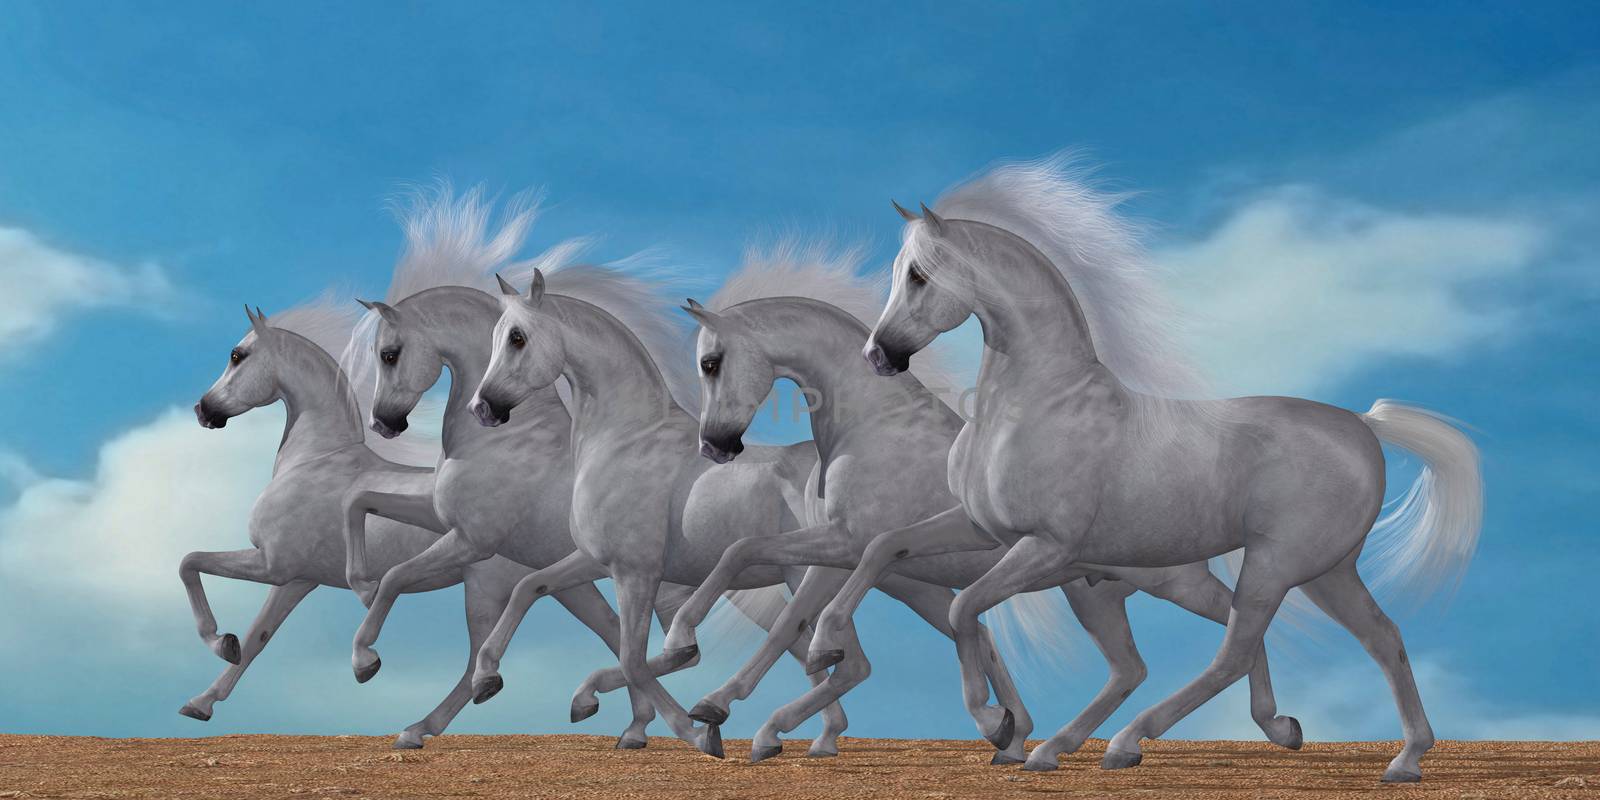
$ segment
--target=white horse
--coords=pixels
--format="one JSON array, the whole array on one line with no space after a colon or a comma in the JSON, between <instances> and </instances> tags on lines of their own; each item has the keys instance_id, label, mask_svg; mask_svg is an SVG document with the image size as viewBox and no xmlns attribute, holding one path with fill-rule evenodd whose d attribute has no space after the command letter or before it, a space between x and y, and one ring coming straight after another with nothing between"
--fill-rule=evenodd
<instances>
[{"instance_id":1,"label":"white horse","mask_svg":"<svg viewBox=\"0 0 1600 800\"><path fill-rule=\"evenodd\" d=\"M858 277L855 257L826 263L818 252L788 251L771 260L750 262L705 308L691 301L688 311L702 324L698 347L703 403L700 421L702 448L719 461L742 449L742 435L779 378L792 379L810 401L810 424L823 460L825 512L822 524L782 536L744 539L733 545L679 613L664 645L669 650L694 644L693 629L732 577L753 565L855 567L873 537L950 509L959 502L946 487L946 459L963 421L910 373L885 381L855 357L867 339L870 317L881 306L882 284ZM1107 569L1092 582L1077 579L1059 586L1111 668L1107 683L1072 725L1075 750L1143 681L1145 670L1129 628L1124 599L1140 588L1223 624L1227 619L1230 591L1200 562L1176 567ZM690 712L697 718L721 722L731 701L748 697L780 649L799 635L791 619L813 619L844 581L809 582L779 618L762 654ZM885 575L880 587L896 595L895 584L933 585L928 601L913 607L946 635L953 588L963 588L993 567L1002 553L999 549L912 560L897 574ZM981 662L1005 714L997 724L980 726L999 749L992 763L1022 763L1031 723L1002 664L986 655ZM832 680L774 714L751 741L754 761L780 752L779 734L793 729L826 703L837 701L848 686ZM1264 657L1252 675L1253 713L1270 739L1293 749L1301 745L1298 722L1277 715ZM870 668L849 624L835 640L837 656L812 664L815 669L840 660L839 673L865 675ZM1064 629L1039 630L1022 619L1027 634L1063 637Z\"/></svg>"},{"instance_id":2,"label":"white horse","mask_svg":"<svg viewBox=\"0 0 1600 800\"><path fill-rule=\"evenodd\" d=\"M246 309L252 327L230 353L224 372L194 407L198 419L206 428L223 428L229 418L283 400L288 416L271 480L256 502L250 520L250 549L225 552L193 552L183 559L180 570L203 641L231 664L209 688L186 703L179 713L204 722L212 717L214 704L227 698L242 675L300 601L319 585L346 588L342 532L345 494L354 491L426 494L433 481L432 469L390 461L385 454L412 461L436 459L437 444L417 436L416 446L405 450L391 443L364 441L358 402L328 349L338 350L349 337L354 317L325 300L289 310L270 320ZM501 558L417 585L419 592L463 581L468 618L494 622L516 581L530 571ZM266 602L241 643L234 634L219 634L200 579L201 573L270 584ZM372 529L371 563L386 568L423 552L438 534L422 527L381 520ZM432 713L412 728L429 724L441 729L470 699L471 652L467 673Z\"/></svg>"},{"instance_id":3,"label":"white horse","mask_svg":"<svg viewBox=\"0 0 1600 800\"><path fill-rule=\"evenodd\" d=\"M390 441L407 429L409 415L447 367L451 375L437 479L401 493L371 486L347 495L346 546L348 579L368 599L369 612L356 635L353 660L357 681L370 680L382 664L372 647L397 596L475 565L494 563L496 554L536 570L555 563L575 551L568 525L572 481L571 420L564 403L553 388L533 399L515 425L494 432L481 427L465 407L489 359L488 333L499 313L499 300L476 287L493 286L494 269L528 270L535 264L558 268L581 248L581 240L568 241L529 261L514 262L537 215L534 205L514 202L497 229L491 230L491 207L478 189L457 197L445 186L430 196L418 195L402 220L407 249L395 266L386 302L363 303L371 312L344 355L354 380L372 385L371 428ZM681 347L679 334L662 309L661 286L605 268L578 266L555 270L551 279L562 289L604 305L645 331L653 347L666 353ZM374 571L367 561L366 514L392 515L397 508L431 519L445 536L411 559ZM616 615L590 582L558 594L556 598L617 652L619 629ZM592 674L573 697L571 719L578 722L598 711L597 692L621 687L620 671L615 667ZM616 742L621 749L644 747L653 709L643 696L632 693L633 720ZM421 747L426 737L441 734L448 717L432 716L401 734L396 746ZM665 626L690 589L664 585L655 607ZM469 639L474 653L501 613L498 607L490 614L468 614ZM734 600L759 618L777 613L758 605L773 598L739 597ZM663 673L683 666L690 660L658 661L652 666ZM382 575L376 586L368 577Z\"/></svg>"},{"instance_id":4,"label":"white horse","mask_svg":"<svg viewBox=\"0 0 1600 800\"><path fill-rule=\"evenodd\" d=\"M608 575L613 578L623 627L621 667L629 687L645 692L677 736L716 756L723 755L718 726L698 728L647 667L649 600L663 580L692 586L703 580L728 545L744 537L778 535L801 527L818 457L813 443L754 448L737 464L715 466L696 456L696 420L674 400L663 374L639 338L614 316L584 300L546 292L545 276L536 269L525 297L506 284L502 315L494 325L492 357L471 405L486 427L508 422L514 409L565 377L572 391L574 465L577 476L572 495L572 533L580 551L519 583L505 614L480 651L475 686L480 700L493 695L504 685L497 666L522 616L538 597L561 588ZM824 732L813 745L814 753L834 753L846 720L835 703L825 711ZM770 587L793 577L775 568L756 568L740 575L731 588Z\"/></svg>"},{"instance_id":5,"label":"white horse","mask_svg":"<svg viewBox=\"0 0 1600 800\"><path fill-rule=\"evenodd\" d=\"M383 572L367 615L355 637L353 663L358 681L368 681L382 664L373 646L398 594L437 576L501 556L533 568L549 567L575 552L570 526L574 469L571 414L554 386L528 397L514 423L492 430L481 426L466 406L489 361L489 332L500 314L500 300L476 287L494 286L493 270L530 271L538 264L552 270L551 286L609 309L643 334L647 349L667 357L687 351L686 340L662 295L668 284L598 266L562 266L582 248L581 240L563 242L533 260L515 261L537 213L531 204L514 203L497 230L490 232L490 206L476 190L457 198L443 188L433 197L419 198L404 220L408 249L396 267L386 302L365 303L374 312L346 355L356 380L373 380L372 428L387 438L400 435L421 398L449 369L450 390L444 413L443 446L437 478L428 495L415 495L448 532L423 554ZM376 489L349 497L348 568L352 582L369 585L363 524L368 509L394 506L400 500ZM555 596L588 623L598 613L603 624L595 628L615 653L620 647L617 618L588 581ZM599 709L597 693L624 686L619 667L595 671L579 688L572 701L571 720L577 723ZM623 749L643 747L653 708L641 694L631 690L634 718L616 744ZM782 602L781 593L734 593L732 602L756 621L769 623ZM664 584L654 604L664 629L690 589ZM660 675L696 662L698 653L651 660L651 670ZM469 635L475 652L500 614L469 619ZM442 730L425 726L404 735L414 745ZM575 594L585 603L574 608Z\"/></svg>"},{"instance_id":6,"label":"white horse","mask_svg":"<svg viewBox=\"0 0 1600 800\"><path fill-rule=\"evenodd\" d=\"M1389 679L1406 741L1383 775L1386 781L1419 781L1421 757L1434 742L1397 627L1375 603L1355 567L1370 532L1387 539L1375 558L1399 576L1433 582L1457 573L1471 560L1480 528L1482 487L1475 447L1458 429L1431 413L1382 399L1363 415L1306 400L1278 396L1199 401L1162 396L1181 367L1161 345L1171 319L1110 200L1076 182L1061 159L998 168L949 192L934 211L911 214L893 270L893 290L862 354L884 376L905 370L909 356L975 314L983 327L984 348L975 419L964 427L950 455L948 478L963 510L912 527L906 556L1010 545L997 565L960 594L950 615L963 665L964 697L974 713L984 708L978 614L1022 590L1110 565L1159 566L1191 562L1245 548L1224 641L1213 663L1189 685L1138 716L1112 739L1102 765L1113 769L1139 764L1141 738L1158 736L1254 666L1266 629L1288 591L1295 586L1358 638ZM1394 515L1378 521L1386 483L1381 440L1419 455L1425 469ZM1052 769L1062 732L1028 758L1028 769ZM893 558L879 553L851 580L867 583ZM829 630L822 625L812 647L823 647Z\"/></svg>"}]
</instances>

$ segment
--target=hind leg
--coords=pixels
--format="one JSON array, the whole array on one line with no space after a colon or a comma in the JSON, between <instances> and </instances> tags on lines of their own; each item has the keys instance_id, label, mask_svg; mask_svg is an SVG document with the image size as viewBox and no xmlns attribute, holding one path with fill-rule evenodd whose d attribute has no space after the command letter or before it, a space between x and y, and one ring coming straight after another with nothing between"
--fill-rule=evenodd
<instances>
[{"instance_id":1,"label":"hind leg","mask_svg":"<svg viewBox=\"0 0 1600 800\"><path fill-rule=\"evenodd\" d=\"M193 698L180 709L180 714L202 721L208 721L212 716L213 704L227 699L243 674L292 611L318 584L312 581L294 581L283 585L271 587L266 600L247 633L241 648L241 662L229 666L205 692Z\"/></svg>"},{"instance_id":2,"label":"hind leg","mask_svg":"<svg viewBox=\"0 0 1600 800\"><path fill-rule=\"evenodd\" d=\"M499 617L509 597L515 578L511 570L484 563L467 567L464 574L465 613L469 636L469 652L465 671L446 697L423 719L409 726L398 735L392 746L396 749L416 749L424 746L426 738L440 735L471 698L471 682L476 652Z\"/></svg>"},{"instance_id":3,"label":"hind leg","mask_svg":"<svg viewBox=\"0 0 1600 800\"><path fill-rule=\"evenodd\" d=\"M1352 555L1332 571L1302 586L1302 590L1323 610L1353 634L1383 670L1390 685L1402 724L1404 745L1400 753L1392 760L1383 777L1384 782L1413 782L1421 779L1420 759L1434 744L1433 732L1425 714L1402 639L1397 627L1376 603L1355 570L1356 555Z\"/></svg>"},{"instance_id":4,"label":"hind leg","mask_svg":"<svg viewBox=\"0 0 1600 800\"><path fill-rule=\"evenodd\" d=\"M1172 568L1118 570L1119 574L1143 591L1166 600L1207 619L1226 625L1229 617L1232 591L1212 573L1204 561ZM1256 654L1255 663L1249 674L1252 717L1270 741L1285 748L1297 750L1304 744L1300 723L1292 716L1278 715L1264 643Z\"/></svg>"},{"instance_id":5,"label":"hind leg","mask_svg":"<svg viewBox=\"0 0 1600 800\"><path fill-rule=\"evenodd\" d=\"M1136 766L1142 758L1140 742L1143 738L1159 736L1198 707L1247 674L1254 665L1266 631L1285 595L1296 580L1286 576L1264 543L1261 549L1247 549L1244 563L1232 601L1232 609L1221 648L1213 661L1198 677L1169 697L1141 713L1112 739L1102 762L1103 768L1112 769Z\"/></svg>"},{"instance_id":6,"label":"hind leg","mask_svg":"<svg viewBox=\"0 0 1600 800\"><path fill-rule=\"evenodd\" d=\"M1148 671L1137 650L1127 618L1125 600L1135 590L1124 581L1102 581L1091 587L1086 580L1075 580L1062 587L1075 614L1107 661L1110 675L1101 690L1076 718L1028 755L1025 769L1036 771L1055 770L1058 766L1058 756L1076 751L1083 743L1126 699L1145 679Z\"/></svg>"}]
</instances>

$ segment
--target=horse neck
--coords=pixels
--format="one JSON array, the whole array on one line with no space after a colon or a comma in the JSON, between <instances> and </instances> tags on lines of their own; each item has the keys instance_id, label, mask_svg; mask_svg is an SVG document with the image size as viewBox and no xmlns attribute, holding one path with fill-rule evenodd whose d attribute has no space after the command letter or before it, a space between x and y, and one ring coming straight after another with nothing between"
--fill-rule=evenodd
<instances>
[{"instance_id":1,"label":"horse neck","mask_svg":"<svg viewBox=\"0 0 1600 800\"><path fill-rule=\"evenodd\" d=\"M974 277L974 312L982 326L985 348L983 368L980 373L980 391L983 377L991 373L995 361L1024 369L1059 380L1103 369L1095 352L1085 314L1067 280L1043 254L1018 239L1014 246L992 248L998 255L983 266Z\"/></svg>"},{"instance_id":2,"label":"horse neck","mask_svg":"<svg viewBox=\"0 0 1600 800\"><path fill-rule=\"evenodd\" d=\"M746 312L738 314L756 334L757 342L772 363L778 376L792 380L807 393L814 408L809 414L814 440L823 452L832 452L836 443L891 430L881 418L890 415L927 413L953 423L958 418L914 377L908 373L888 379L875 375L860 354L870 332L867 326L839 308L823 302L802 298L784 298L752 302Z\"/></svg>"},{"instance_id":3,"label":"horse neck","mask_svg":"<svg viewBox=\"0 0 1600 800\"><path fill-rule=\"evenodd\" d=\"M296 334L276 328L276 357L281 363L277 370L279 389L286 408L286 424L274 468L274 472L365 441L359 411L349 382L333 357L312 342Z\"/></svg>"},{"instance_id":4,"label":"horse neck","mask_svg":"<svg viewBox=\"0 0 1600 800\"><path fill-rule=\"evenodd\" d=\"M579 299L558 295L546 295L544 301L547 311L559 319L564 325L565 364L562 373L572 386L572 411L575 439L591 433L658 422L678 422L693 427L693 417L676 404L659 369L639 339L617 319L598 307Z\"/></svg>"},{"instance_id":5,"label":"horse neck","mask_svg":"<svg viewBox=\"0 0 1600 800\"><path fill-rule=\"evenodd\" d=\"M491 353L491 339L493 328L501 313L500 303L493 295L467 287L449 286L426 290L401 303L403 312L417 313L450 375L450 386L444 415L441 442L445 457L462 452L481 440L504 437L506 432L537 426L553 426L552 430L570 430L571 419L554 386L541 389L521 405L507 424L493 429L483 427L469 410L471 398L486 372Z\"/></svg>"}]
</instances>

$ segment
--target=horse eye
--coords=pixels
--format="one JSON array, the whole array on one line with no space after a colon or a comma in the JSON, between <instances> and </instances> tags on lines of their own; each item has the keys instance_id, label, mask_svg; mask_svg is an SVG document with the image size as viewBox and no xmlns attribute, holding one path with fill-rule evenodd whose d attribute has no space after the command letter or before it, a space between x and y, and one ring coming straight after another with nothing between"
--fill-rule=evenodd
<instances>
[{"instance_id":1,"label":"horse eye","mask_svg":"<svg viewBox=\"0 0 1600 800\"><path fill-rule=\"evenodd\" d=\"M384 364L391 366L395 365L398 361L399 349L386 349L379 355Z\"/></svg>"},{"instance_id":2,"label":"horse eye","mask_svg":"<svg viewBox=\"0 0 1600 800\"><path fill-rule=\"evenodd\" d=\"M927 278L918 264L912 263L908 269L908 278L914 285L921 286L927 284Z\"/></svg>"},{"instance_id":3,"label":"horse eye","mask_svg":"<svg viewBox=\"0 0 1600 800\"><path fill-rule=\"evenodd\" d=\"M511 345L519 349L525 346L526 342L525 335L518 329L513 329L509 335L508 340Z\"/></svg>"},{"instance_id":4,"label":"horse eye","mask_svg":"<svg viewBox=\"0 0 1600 800\"><path fill-rule=\"evenodd\" d=\"M702 359L700 363L701 368L707 376L715 375L720 366L721 357L711 356Z\"/></svg>"},{"instance_id":5,"label":"horse eye","mask_svg":"<svg viewBox=\"0 0 1600 800\"><path fill-rule=\"evenodd\" d=\"M247 353L239 349L233 349L230 354L230 363L235 365L239 364L247 357Z\"/></svg>"}]
</instances>

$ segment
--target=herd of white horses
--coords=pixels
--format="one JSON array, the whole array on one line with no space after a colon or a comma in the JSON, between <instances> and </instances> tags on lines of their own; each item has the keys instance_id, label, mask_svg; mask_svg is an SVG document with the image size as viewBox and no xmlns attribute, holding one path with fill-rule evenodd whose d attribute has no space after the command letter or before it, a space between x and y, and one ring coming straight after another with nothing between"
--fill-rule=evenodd
<instances>
[{"instance_id":1,"label":"herd of white horses","mask_svg":"<svg viewBox=\"0 0 1600 800\"><path fill-rule=\"evenodd\" d=\"M964 702L999 763L1051 771L1122 704L1147 674L1130 632L1125 599L1142 590L1226 626L1221 651L1198 677L1115 733L1101 762L1108 769L1138 765L1142 747L1239 678L1249 676L1252 717L1272 743L1300 748L1300 723L1276 710L1262 637L1292 587L1351 632L1388 677L1405 739L1382 779L1414 782L1433 739L1401 637L1356 571L1358 555L1384 579L1422 590L1459 577L1477 546L1482 492L1475 446L1443 416L1382 399L1364 414L1287 396L1212 400L1173 342L1178 318L1110 198L1085 185L1061 159L1001 166L951 188L932 209L904 210L903 244L887 276L862 275L855 262L800 248L752 259L704 304L667 297L675 282L636 264L577 265L578 241L520 259L535 213L521 203L498 217L480 192L423 196L402 216L407 244L384 301L318 300L270 317L246 308L250 328L194 411L204 427L282 400L288 416L272 479L250 514L250 549L189 553L180 568L202 640L230 666L180 713L206 721L301 599L319 585L355 590L369 610L352 643L355 679L365 683L381 669L375 643L400 594L464 584L470 655L462 677L433 710L399 734L395 747L420 748L466 706L501 690L500 661L532 603L550 594L607 643L620 662L586 678L571 701L573 722L596 713L600 694L626 688L633 714L616 747L644 748L647 725L659 714L675 735L720 758L720 726L786 650L805 667L813 688L775 713L753 737L752 761L777 756L783 735L820 712L824 724L808 755L834 756L847 721L839 701L871 671L851 618L872 587L902 602L956 644ZM1059 636L1026 598L1057 586L1109 664L1109 680L1077 717L1029 752L1033 724L982 615L1003 603L1032 635ZM658 679L700 661L696 631L722 597L769 632L757 654L727 682L685 711ZM742 436L780 378L794 381L807 396L812 439L784 446L744 445ZM923 349L975 315L982 329L982 364L975 388L955 404ZM243 638L219 632L199 577L203 573L270 585L261 612ZM1421 475L1386 515L1383 442L1420 459ZM449 368L441 430L407 437L408 418ZM661 654L647 653L652 611L667 634ZM1231 553L1232 590L1207 564ZM618 609L595 587L610 578Z\"/></svg>"}]
</instances>

